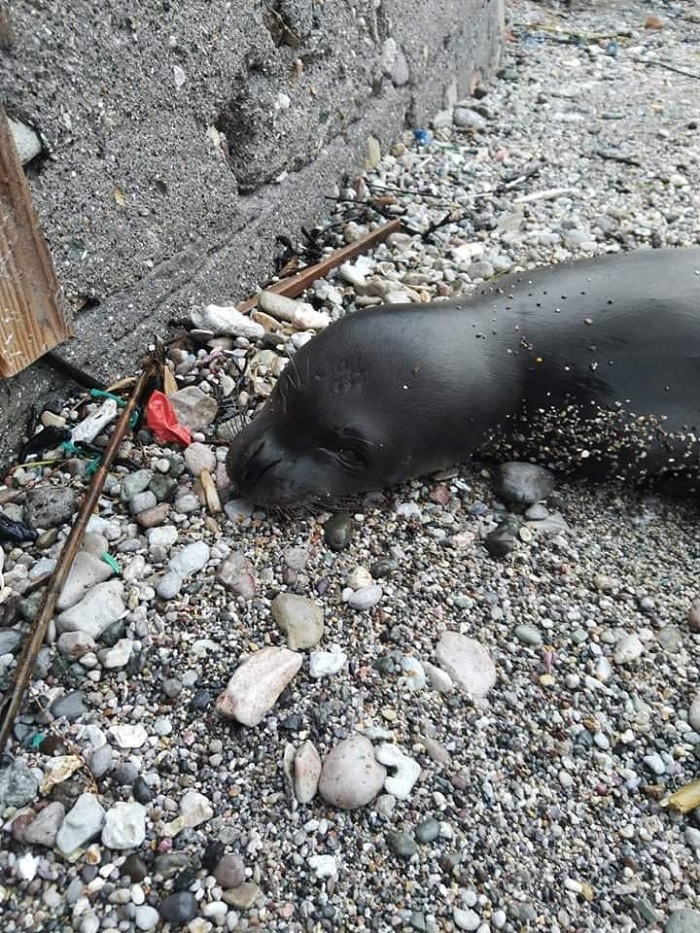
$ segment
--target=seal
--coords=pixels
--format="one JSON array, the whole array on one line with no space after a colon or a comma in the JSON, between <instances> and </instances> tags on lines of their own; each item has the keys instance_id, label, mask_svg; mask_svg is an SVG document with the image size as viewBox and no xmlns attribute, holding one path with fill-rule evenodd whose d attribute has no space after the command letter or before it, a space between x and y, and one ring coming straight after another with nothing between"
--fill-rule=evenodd
<instances>
[{"instance_id":1,"label":"seal","mask_svg":"<svg viewBox=\"0 0 700 933\"><path fill-rule=\"evenodd\" d=\"M231 441L226 469L244 497L267 508L317 503L379 489L477 457L489 460L531 460L566 474L600 480L611 477L640 481L653 476L679 474L695 483L700 469L700 248L637 251L504 276L466 299L359 310L333 323L294 355L259 414Z\"/></svg>"}]
</instances>

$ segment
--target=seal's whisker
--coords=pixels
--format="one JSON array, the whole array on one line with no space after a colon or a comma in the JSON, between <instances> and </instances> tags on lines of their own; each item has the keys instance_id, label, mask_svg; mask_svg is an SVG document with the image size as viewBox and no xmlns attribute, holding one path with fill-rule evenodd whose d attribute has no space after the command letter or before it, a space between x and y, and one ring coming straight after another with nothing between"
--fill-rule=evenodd
<instances>
[{"instance_id":1,"label":"seal's whisker","mask_svg":"<svg viewBox=\"0 0 700 933\"><path fill-rule=\"evenodd\" d=\"M294 356L290 356L289 361L285 370L288 375L289 381L291 385L296 391L300 391L302 384L301 375L298 368L297 362Z\"/></svg>"},{"instance_id":2,"label":"seal's whisker","mask_svg":"<svg viewBox=\"0 0 700 933\"><path fill-rule=\"evenodd\" d=\"M319 516L324 512L328 511L328 503L320 499L313 499L306 504L306 509L312 516Z\"/></svg>"}]
</instances>

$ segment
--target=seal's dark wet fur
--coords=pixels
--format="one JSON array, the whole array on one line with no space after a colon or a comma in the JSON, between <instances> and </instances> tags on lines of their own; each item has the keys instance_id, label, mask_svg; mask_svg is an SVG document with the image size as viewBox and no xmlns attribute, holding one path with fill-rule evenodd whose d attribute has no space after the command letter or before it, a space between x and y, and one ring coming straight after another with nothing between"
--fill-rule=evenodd
<instances>
[{"instance_id":1,"label":"seal's dark wet fur","mask_svg":"<svg viewBox=\"0 0 700 933\"><path fill-rule=\"evenodd\" d=\"M226 466L245 497L266 506L286 506L382 488L477 456L505 459L533 459L575 476L642 478L681 471L693 482L698 473L700 421L700 248L677 250L651 250L611 256L508 276L464 300L360 310L332 324L295 355L259 415L231 443Z\"/></svg>"}]
</instances>

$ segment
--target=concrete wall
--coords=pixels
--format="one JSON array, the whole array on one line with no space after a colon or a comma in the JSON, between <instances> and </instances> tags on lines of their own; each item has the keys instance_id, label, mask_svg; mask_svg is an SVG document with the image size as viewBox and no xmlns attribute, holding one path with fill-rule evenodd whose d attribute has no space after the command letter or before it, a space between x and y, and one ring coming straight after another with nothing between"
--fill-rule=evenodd
<instances>
[{"instance_id":1,"label":"concrete wall","mask_svg":"<svg viewBox=\"0 0 700 933\"><path fill-rule=\"evenodd\" d=\"M460 95L468 94L476 77L490 73L500 53L503 0L146 0L103 3L93 0L16 0L10 6L15 41L9 52L1 52L0 93L9 115L40 130L46 153L27 167L34 200L66 295L74 310L77 339L62 351L68 359L106 379L129 373L154 334L194 304L243 299L271 272L275 234L296 238L302 225L311 225L329 213L323 197L344 174L363 168L370 134L386 149L405 127L424 125L441 106L454 78ZM0 385L0 461L6 460L8 434L19 434L17 416L46 389L62 387L42 363ZM9 414L14 419L11 433L2 428Z\"/></svg>"}]
</instances>

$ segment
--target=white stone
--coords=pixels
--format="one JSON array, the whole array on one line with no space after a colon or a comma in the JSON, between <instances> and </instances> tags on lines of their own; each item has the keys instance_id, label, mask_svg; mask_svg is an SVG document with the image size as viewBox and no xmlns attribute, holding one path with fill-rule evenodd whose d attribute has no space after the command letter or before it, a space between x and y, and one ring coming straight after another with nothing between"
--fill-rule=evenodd
<instances>
[{"instance_id":1,"label":"white stone","mask_svg":"<svg viewBox=\"0 0 700 933\"><path fill-rule=\"evenodd\" d=\"M612 675L612 667L607 657L601 656L598 660L595 669L595 679L601 683L606 683Z\"/></svg>"},{"instance_id":2,"label":"white stone","mask_svg":"<svg viewBox=\"0 0 700 933\"><path fill-rule=\"evenodd\" d=\"M121 638L112 647L105 649L100 653L100 657L102 665L105 669L119 669L126 666L131 657L133 649L133 640L129 638Z\"/></svg>"},{"instance_id":3,"label":"white stone","mask_svg":"<svg viewBox=\"0 0 700 933\"><path fill-rule=\"evenodd\" d=\"M311 306L303 306L295 313L292 321L292 325L295 329L300 331L313 330L317 331L326 328L330 323L330 315L326 312L317 310Z\"/></svg>"},{"instance_id":4,"label":"white stone","mask_svg":"<svg viewBox=\"0 0 700 933\"><path fill-rule=\"evenodd\" d=\"M342 279L349 284L355 287L359 286L361 287L366 284L366 269L358 263L344 263L339 268L339 273Z\"/></svg>"},{"instance_id":5,"label":"white stone","mask_svg":"<svg viewBox=\"0 0 700 933\"><path fill-rule=\"evenodd\" d=\"M317 792L322 766L320 755L312 742L308 739L296 751L293 763L293 773L294 791L296 799L303 804L310 802Z\"/></svg>"},{"instance_id":6,"label":"white stone","mask_svg":"<svg viewBox=\"0 0 700 933\"><path fill-rule=\"evenodd\" d=\"M209 560L210 556L210 546L203 541L197 541L187 545L172 557L168 565L168 570L177 573L182 577L186 577L203 569Z\"/></svg>"},{"instance_id":7,"label":"white stone","mask_svg":"<svg viewBox=\"0 0 700 933\"><path fill-rule=\"evenodd\" d=\"M218 926L223 924L224 919L229 912L230 908L224 901L219 900L217 901L211 901L203 905L202 910L203 917L214 919Z\"/></svg>"},{"instance_id":8,"label":"white stone","mask_svg":"<svg viewBox=\"0 0 700 933\"><path fill-rule=\"evenodd\" d=\"M305 302L298 301L268 290L261 292L258 298L259 307L264 311L279 320L294 324L303 314L315 312L313 306Z\"/></svg>"},{"instance_id":9,"label":"white stone","mask_svg":"<svg viewBox=\"0 0 700 933\"><path fill-rule=\"evenodd\" d=\"M168 396L179 423L193 431L199 431L206 427L214 421L218 410L218 405L215 398L203 391L197 385L190 385L176 391Z\"/></svg>"},{"instance_id":10,"label":"white stone","mask_svg":"<svg viewBox=\"0 0 700 933\"><path fill-rule=\"evenodd\" d=\"M80 552L87 552L100 558L109 549L109 543L104 535L93 532L86 532L80 547ZM33 574L35 568L32 571Z\"/></svg>"},{"instance_id":11,"label":"white stone","mask_svg":"<svg viewBox=\"0 0 700 933\"><path fill-rule=\"evenodd\" d=\"M455 125L464 128L476 131L480 131L486 128L487 122L483 116L470 108L457 106L453 112L453 120Z\"/></svg>"},{"instance_id":12,"label":"white stone","mask_svg":"<svg viewBox=\"0 0 700 933\"><path fill-rule=\"evenodd\" d=\"M643 645L637 634L632 633L621 637L617 642L614 649L614 660L616 664L626 664L636 660L640 657L643 652Z\"/></svg>"},{"instance_id":13,"label":"white stone","mask_svg":"<svg viewBox=\"0 0 700 933\"><path fill-rule=\"evenodd\" d=\"M419 764L400 750L397 746L390 743L383 743L377 747L375 754L378 761L382 764L395 770L395 773L387 776L384 782L384 787L387 792L400 799L407 799L414 785L420 776L421 768Z\"/></svg>"},{"instance_id":14,"label":"white stone","mask_svg":"<svg viewBox=\"0 0 700 933\"><path fill-rule=\"evenodd\" d=\"M197 826L213 817L214 811L209 799L203 794L197 791L189 790L183 796L180 801L180 814L186 827L191 828Z\"/></svg>"},{"instance_id":15,"label":"white stone","mask_svg":"<svg viewBox=\"0 0 700 933\"><path fill-rule=\"evenodd\" d=\"M384 591L380 585L374 584L373 585L365 586L353 592L348 596L347 603L350 608L360 611L366 611L376 606L381 599Z\"/></svg>"},{"instance_id":16,"label":"white stone","mask_svg":"<svg viewBox=\"0 0 700 933\"><path fill-rule=\"evenodd\" d=\"M76 555L57 602L57 607L59 611L67 609L79 602L90 588L109 579L112 575L113 571L109 565L99 557L82 549Z\"/></svg>"},{"instance_id":17,"label":"white stone","mask_svg":"<svg viewBox=\"0 0 700 933\"><path fill-rule=\"evenodd\" d=\"M178 529L172 525L164 525L147 529L146 535L150 549L159 548L169 549L178 541Z\"/></svg>"},{"instance_id":18,"label":"white stone","mask_svg":"<svg viewBox=\"0 0 700 933\"><path fill-rule=\"evenodd\" d=\"M319 792L325 801L338 808L351 810L364 806L374 799L384 786L387 770L376 761L372 744L365 736L355 734L340 742L325 758L319 784Z\"/></svg>"},{"instance_id":19,"label":"white stone","mask_svg":"<svg viewBox=\"0 0 700 933\"><path fill-rule=\"evenodd\" d=\"M83 632L97 641L111 624L123 617L127 610L125 605L123 585L121 581L114 579L98 584L90 589L80 602L63 611L56 619L58 632Z\"/></svg>"},{"instance_id":20,"label":"white stone","mask_svg":"<svg viewBox=\"0 0 700 933\"><path fill-rule=\"evenodd\" d=\"M202 504L197 497L197 496L192 493L185 492L184 494L178 495L174 503L176 511L181 514L189 514L198 511L202 508Z\"/></svg>"},{"instance_id":21,"label":"white stone","mask_svg":"<svg viewBox=\"0 0 700 933\"><path fill-rule=\"evenodd\" d=\"M432 128L436 130L451 127L453 123L453 112L452 108L449 108L438 111L433 118L431 122Z\"/></svg>"},{"instance_id":22,"label":"white stone","mask_svg":"<svg viewBox=\"0 0 700 933\"><path fill-rule=\"evenodd\" d=\"M27 163L37 156L42 151L42 146L40 138L36 132L29 126L23 123L8 117L8 121L10 129L20 160L23 165Z\"/></svg>"},{"instance_id":23,"label":"white stone","mask_svg":"<svg viewBox=\"0 0 700 933\"><path fill-rule=\"evenodd\" d=\"M475 911L468 909L455 908L453 912L453 920L456 927L461 930L470 931L477 931L481 923L481 918Z\"/></svg>"},{"instance_id":24,"label":"white stone","mask_svg":"<svg viewBox=\"0 0 700 933\"><path fill-rule=\"evenodd\" d=\"M395 62L398 50L396 42L393 37L388 37L383 43L380 61L380 66L382 71L386 76L390 76Z\"/></svg>"},{"instance_id":25,"label":"white stone","mask_svg":"<svg viewBox=\"0 0 700 933\"><path fill-rule=\"evenodd\" d=\"M454 685L450 676L447 672L437 667L429 662L423 662L423 666L429 683L431 687L440 693L449 693L454 689Z\"/></svg>"},{"instance_id":26,"label":"white stone","mask_svg":"<svg viewBox=\"0 0 700 933\"><path fill-rule=\"evenodd\" d=\"M427 682L427 678L425 670L422 664L414 656L406 655L401 659L401 667L403 674L400 680L401 685L406 687L410 690L419 690L424 688Z\"/></svg>"},{"instance_id":27,"label":"white stone","mask_svg":"<svg viewBox=\"0 0 700 933\"><path fill-rule=\"evenodd\" d=\"M148 732L141 723L133 725L129 724L115 724L109 728L109 733L116 743L119 748L128 749L133 749L142 747L148 739Z\"/></svg>"},{"instance_id":28,"label":"white stone","mask_svg":"<svg viewBox=\"0 0 700 933\"><path fill-rule=\"evenodd\" d=\"M666 766L664 761L660 754L656 753L652 753L643 757L643 762L652 773L657 776L663 775L666 771Z\"/></svg>"},{"instance_id":29,"label":"white stone","mask_svg":"<svg viewBox=\"0 0 700 933\"><path fill-rule=\"evenodd\" d=\"M324 628L324 619L322 607L309 598L285 592L277 595L271 604L271 614L281 631L286 635L288 648L293 651L303 650L315 646L322 639Z\"/></svg>"},{"instance_id":30,"label":"white stone","mask_svg":"<svg viewBox=\"0 0 700 933\"><path fill-rule=\"evenodd\" d=\"M465 243L460 245L452 250L452 257L460 267L464 266L465 270L474 260L480 260L484 254L484 246L480 243Z\"/></svg>"},{"instance_id":31,"label":"white stone","mask_svg":"<svg viewBox=\"0 0 700 933\"><path fill-rule=\"evenodd\" d=\"M81 914L76 910L75 915L80 917L80 924L78 928L79 933L98 933L100 926L100 920L94 913L90 912L85 914ZM76 903L76 908L80 902L80 898Z\"/></svg>"},{"instance_id":32,"label":"white stone","mask_svg":"<svg viewBox=\"0 0 700 933\"><path fill-rule=\"evenodd\" d=\"M449 674L453 682L461 688L476 697L483 697L490 691L496 681L496 671L494 663L486 650L480 643L457 632L446 631L441 636L436 649L436 657L440 666Z\"/></svg>"},{"instance_id":33,"label":"white stone","mask_svg":"<svg viewBox=\"0 0 700 933\"><path fill-rule=\"evenodd\" d=\"M39 860L36 856L26 851L17 861L16 866L17 874L21 880L28 882L32 881L36 876Z\"/></svg>"},{"instance_id":34,"label":"white stone","mask_svg":"<svg viewBox=\"0 0 700 933\"><path fill-rule=\"evenodd\" d=\"M108 520L100 516L92 514L89 519L86 528L87 532L101 534L109 541L116 541L121 537L122 531L120 524L118 522Z\"/></svg>"},{"instance_id":35,"label":"white stone","mask_svg":"<svg viewBox=\"0 0 700 933\"><path fill-rule=\"evenodd\" d=\"M700 733L700 693L693 699L688 712L688 721L690 725L696 733Z\"/></svg>"},{"instance_id":36,"label":"white stone","mask_svg":"<svg viewBox=\"0 0 700 933\"><path fill-rule=\"evenodd\" d=\"M187 447L184 452L184 459L188 469L192 476L199 477L203 470L208 470L210 473L215 471L216 467L216 456L213 450L209 445L198 442L194 442Z\"/></svg>"},{"instance_id":37,"label":"white stone","mask_svg":"<svg viewBox=\"0 0 700 933\"><path fill-rule=\"evenodd\" d=\"M346 581L347 586L354 590L373 585L374 581L370 571L366 567L358 566L347 574Z\"/></svg>"},{"instance_id":38,"label":"white stone","mask_svg":"<svg viewBox=\"0 0 700 933\"><path fill-rule=\"evenodd\" d=\"M308 864L317 879L330 878L338 878L338 868L336 858L331 855L313 855L308 858Z\"/></svg>"},{"instance_id":39,"label":"white stone","mask_svg":"<svg viewBox=\"0 0 700 933\"><path fill-rule=\"evenodd\" d=\"M190 790L183 795L180 802L180 811L176 819L162 828L163 836L174 837L185 828L193 828L211 819L214 814L214 810L208 798L198 791Z\"/></svg>"},{"instance_id":40,"label":"white stone","mask_svg":"<svg viewBox=\"0 0 700 933\"><path fill-rule=\"evenodd\" d=\"M96 644L92 637L82 632L65 632L58 637L57 646L60 653L72 660L78 660L89 652L94 651Z\"/></svg>"},{"instance_id":41,"label":"white stone","mask_svg":"<svg viewBox=\"0 0 700 933\"><path fill-rule=\"evenodd\" d=\"M163 599L171 599L178 595L184 583L182 576L174 571L167 571L157 584L156 591L159 597Z\"/></svg>"},{"instance_id":42,"label":"white stone","mask_svg":"<svg viewBox=\"0 0 700 933\"><path fill-rule=\"evenodd\" d=\"M149 905L140 905L135 908L134 917L135 924L138 929L142 931L147 931L155 928L158 924L160 920L160 916L157 909Z\"/></svg>"},{"instance_id":43,"label":"white stone","mask_svg":"<svg viewBox=\"0 0 700 933\"><path fill-rule=\"evenodd\" d=\"M192 322L196 328L211 331L217 336L240 336L252 340L256 340L264 336L264 328L259 324L251 320L248 316L241 313L233 306L219 306L211 304L206 306L203 310L192 311L191 316Z\"/></svg>"},{"instance_id":44,"label":"white stone","mask_svg":"<svg viewBox=\"0 0 700 933\"><path fill-rule=\"evenodd\" d=\"M302 655L285 648L267 647L256 652L246 659L236 670L230 679L225 690L219 697L216 705L219 712L226 717L235 719L245 725L256 726L272 708L282 691L298 672L302 664Z\"/></svg>"},{"instance_id":45,"label":"white stone","mask_svg":"<svg viewBox=\"0 0 700 933\"><path fill-rule=\"evenodd\" d=\"M317 679L326 676L331 676L341 671L345 666L348 660L347 654L343 652L340 646L336 644L330 644L329 650L312 652L309 657L309 673L312 679Z\"/></svg>"},{"instance_id":46,"label":"white stone","mask_svg":"<svg viewBox=\"0 0 700 933\"><path fill-rule=\"evenodd\" d=\"M134 802L118 802L107 812L101 838L102 844L112 849L127 849L139 847L145 839L146 833L146 809L142 804Z\"/></svg>"},{"instance_id":47,"label":"white stone","mask_svg":"<svg viewBox=\"0 0 700 933\"><path fill-rule=\"evenodd\" d=\"M391 79L394 85L398 87L406 85L410 79L410 71L407 59L402 49L399 47L397 54L391 73Z\"/></svg>"},{"instance_id":48,"label":"white stone","mask_svg":"<svg viewBox=\"0 0 700 933\"><path fill-rule=\"evenodd\" d=\"M63 855L69 855L79 848L84 846L99 834L105 821L105 812L94 794L83 793L78 798L74 806L66 815L56 835L56 846Z\"/></svg>"}]
</instances>

